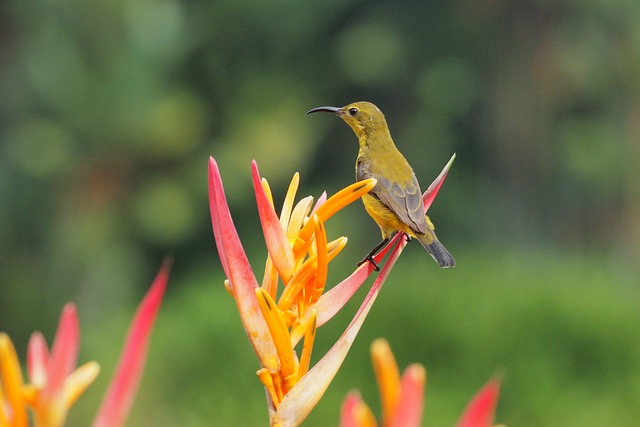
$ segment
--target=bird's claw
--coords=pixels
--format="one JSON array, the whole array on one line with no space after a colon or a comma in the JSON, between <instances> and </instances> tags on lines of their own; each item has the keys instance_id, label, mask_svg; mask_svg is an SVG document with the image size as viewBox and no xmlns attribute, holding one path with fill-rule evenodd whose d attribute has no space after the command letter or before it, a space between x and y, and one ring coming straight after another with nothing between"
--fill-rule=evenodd
<instances>
[{"instance_id":1,"label":"bird's claw","mask_svg":"<svg viewBox=\"0 0 640 427\"><path fill-rule=\"evenodd\" d=\"M412 239L412 237L410 235L406 234L405 233L404 238L406 242L410 242Z\"/></svg>"},{"instance_id":2,"label":"bird's claw","mask_svg":"<svg viewBox=\"0 0 640 427\"><path fill-rule=\"evenodd\" d=\"M378 272L380 269L379 265L377 263L371 255L367 255L360 261L359 261L357 265L360 266L365 263L368 262L372 265L374 271Z\"/></svg>"}]
</instances>

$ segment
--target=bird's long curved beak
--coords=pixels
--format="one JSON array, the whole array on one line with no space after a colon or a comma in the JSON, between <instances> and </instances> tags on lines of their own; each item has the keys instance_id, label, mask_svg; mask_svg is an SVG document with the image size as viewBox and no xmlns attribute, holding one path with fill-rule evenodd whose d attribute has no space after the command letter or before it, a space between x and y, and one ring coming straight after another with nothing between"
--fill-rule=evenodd
<instances>
[{"instance_id":1,"label":"bird's long curved beak","mask_svg":"<svg viewBox=\"0 0 640 427\"><path fill-rule=\"evenodd\" d=\"M314 108L310 110L306 113L306 115L317 112L327 112L339 115L343 114L343 112L342 108L335 107L329 106L322 106L320 107Z\"/></svg>"}]
</instances>

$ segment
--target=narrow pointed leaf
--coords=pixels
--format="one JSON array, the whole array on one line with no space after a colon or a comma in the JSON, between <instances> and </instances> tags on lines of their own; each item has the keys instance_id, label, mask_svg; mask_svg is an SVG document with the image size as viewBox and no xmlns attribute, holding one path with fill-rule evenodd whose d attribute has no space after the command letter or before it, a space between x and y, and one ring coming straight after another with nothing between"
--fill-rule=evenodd
<instances>
[{"instance_id":1,"label":"narrow pointed leaf","mask_svg":"<svg viewBox=\"0 0 640 427\"><path fill-rule=\"evenodd\" d=\"M124 425L132 404L145 366L149 342L153 326L163 298L170 272L170 262L166 260L137 310L128 332L124 347L115 373L111 381L92 427L119 427Z\"/></svg>"},{"instance_id":2,"label":"narrow pointed leaf","mask_svg":"<svg viewBox=\"0 0 640 427\"><path fill-rule=\"evenodd\" d=\"M52 347L47 370L47 379L46 384L42 392L44 400L48 400L62 392L65 380L73 371L76 365L79 347L79 325L76 308L74 304L67 304L63 309L58 326Z\"/></svg>"},{"instance_id":3,"label":"narrow pointed leaf","mask_svg":"<svg viewBox=\"0 0 640 427\"><path fill-rule=\"evenodd\" d=\"M322 295L314 306L318 314L318 327L322 326L337 314L351 298L368 277L374 271L372 264L367 262L358 267L351 275ZM398 233L374 258L379 265L386 252L400 239L404 239L401 233Z\"/></svg>"},{"instance_id":4,"label":"narrow pointed leaf","mask_svg":"<svg viewBox=\"0 0 640 427\"><path fill-rule=\"evenodd\" d=\"M208 179L208 185L210 209L211 220L216 244L220 260L226 277L230 278L229 268L227 264L227 259L222 242L223 234L229 238L232 238L230 231L223 228L220 218L221 212L226 208L228 211L224 198L218 195L224 196L224 190L219 170L217 164L211 156L209 160Z\"/></svg>"},{"instance_id":5,"label":"narrow pointed leaf","mask_svg":"<svg viewBox=\"0 0 640 427\"><path fill-rule=\"evenodd\" d=\"M234 292L234 296L243 326L251 344L263 367L270 369L277 369L277 357L274 345L255 296L255 290L258 284L241 243L231 217L225 196L220 175L215 160L210 157L209 172L210 183L209 187L212 223L216 242L223 266Z\"/></svg>"},{"instance_id":6,"label":"narrow pointed leaf","mask_svg":"<svg viewBox=\"0 0 640 427\"><path fill-rule=\"evenodd\" d=\"M496 379L492 379L476 394L466 408L463 414L458 422L457 427L489 427L493 426L495 410L497 404L500 388L500 381Z\"/></svg>"},{"instance_id":7,"label":"narrow pointed leaf","mask_svg":"<svg viewBox=\"0 0 640 427\"><path fill-rule=\"evenodd\" d=\"M453 163L456 157L455 152L450 159L436 179L432 183L428 188L423 195L423 201L426 212L431 205L442 185L447 175L449 170Z\"/></svg>"}]
</instances>

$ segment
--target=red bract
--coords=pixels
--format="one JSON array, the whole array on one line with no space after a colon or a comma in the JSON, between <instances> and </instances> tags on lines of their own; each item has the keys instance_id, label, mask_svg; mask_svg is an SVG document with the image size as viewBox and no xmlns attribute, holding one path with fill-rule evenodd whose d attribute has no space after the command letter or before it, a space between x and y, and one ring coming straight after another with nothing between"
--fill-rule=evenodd
<instances>
[{"instance_id":1,"label":"red bract","mask_svg":"<svg viewBox=\"0 0 640 427\"><path fill-rule=\"evenodd\" d=\"M168 280L171 261L166 261L151 286L137 310L129 330L116 372L112 379L97 416L92 427L118 427L124 425L138 388L141 377L145 367L149 341L153 326L162 301Z\"/></svg>"},{"instance_id":2,"label":"red bract","mask_svg":"<svg viewBox=\"0 0 640 427\"><path fill-rule=\"evenodd\" d=\"M386 427L418 427L422 425L422 415L424 403L424 390L426 382L426 372L424 367L419 364L408 365L401 377L394 357L387 341L383 339L376 339L371 346L371 355L379 390L382 410L382 419L380 425ZM500 384L498 380L493 379L483 387L468 405L456 427L492 427L493 423L495 408L497 404ZM373 414L365 402L361 398L358 392L353 391L348 394L343 403L341 411L340 427L377 427L377 423Z\"/></svg>"},{"instance_id":3,"label":"red bract","mask_svg":"<svg viewBox=\"0 0 640 427\"><path fill-rule=\"evenodd\" d=\"M494 416L500 389L500 382L496 379L492 379L477 393L469 404L458 422L457 427L490 427L494 425Z\"/></svg>"}]
</instances>

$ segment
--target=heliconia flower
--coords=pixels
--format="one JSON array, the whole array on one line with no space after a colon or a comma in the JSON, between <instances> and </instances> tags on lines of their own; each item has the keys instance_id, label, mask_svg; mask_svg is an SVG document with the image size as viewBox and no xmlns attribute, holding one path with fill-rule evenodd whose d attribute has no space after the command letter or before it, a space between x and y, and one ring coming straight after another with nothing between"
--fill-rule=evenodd
<instances>
[{"instance_id":1,"label":"heliconia flower","mask_svg":"<svg viewBox=\"0 0 640 427\"><path fill-rule=\"evenodd\" d=\"M23 395L23 378L19 360L12 342L8 335L4 333L0 333L0 426L21 427L26 427L28 424L27 405Z\"/></svg>"},{"instance_id":2,"label":"heliconia flower","mask_svg":"<svg viewBox=\"0 0 640 427\"><path fill-rule=\"evenodd\" d=\"M0 332L0 427L26 427L30 425L27 409L32 412L32 422L35 427L63 427L69 409L99 374L99 365L95 362L89 362L76 369L79 346L79 323L75 304L68 303L63 309L51 351L41 333L35 332L29 339L27 357L28 385L23 382L19 361L9 336ZM147 345L153 324L161 303L169 272L169 263L166 262L141 304L132 323L118 369L93 427L119 427L123 425L137 388L146 357Z\"/></svg>"},{"instance_id":3,"label":"heliconia flower","mask_svg":"<svg viewBox=\"0 0 640 427\"><path fill-rule=\"evenodd\" d=\"M343 427L377 427L377 421L374 414L369 407L363 400L359 392L355 391L350 391L344 401L341 409L340 426Z\"/></svg>"},{"instance_id":4,"label":"heliconia flower","mask_svg":"<svg viewBox=\"0 0 640 427\"><path fill-rule=\"evenodd\" d=\"M490 427L494 425L494 416L500 389L500 381L495 378L489 381L473 398L466 408L463 414L457 424L457 427Z\"/></svg>"},{"instance_id":5,"label":"heliconia flower","mask_svg":"<svg viewBox=\"0 0 640 427\"><path fill-rule=\"evenodd\" d=\"M390 270L407 242L400 233L374 258L378 264L390 249L391 254L355 316L343 334L316 366L310 367L311 352L317 328L331 319L346 303L373 271L371 263L362 264L348 277L325 293L328 264L346 245L347 239L343 237L331 241L327 239L324 224L331 216L372 189L376 183L375 178L357 182L328 198L323 194L312 209L313 198L307 196L294 205L294 201L299 182L299 174L294 174L279 217L275 210L268 182L260 177L256 163L252 162L252 175L259 216L268 253L264 276L260 284L254 274L240 241L229 211L219 170L214 158L209 159L209 194L212 225L220 260L227 279L225 285L234 298L247 335L261 366L257 374L266 391L271 426L299 426L322 396L340 367ZM440 187L450 166L451 162L424 195L425 204L430 205ZM294 349L300 341L304 341L299 356Z\"/></svg>"},{"instance_id":6,"label":"heliconia flower","mask_svg":"<svg viewBox=\"0 0 640 427\"><path fill-rule=\"evenodd\" d=\"M52 427L63 426L66 420L67 412L76 400L96 378L99 372L99 365L95 362L90 362L76 369L76 365L79 348L79 325L76 307L69 302L63 309L50 353L43 335L36 331L29 340L27 359L27 367L31 383L23 387L26 402L33 411L34 426Z\"/></svg>"},{"instance_id":7,"label":"heliconia flower","mask_svg":"<svg viewBox=\"0 0 640 427\"><path fill-rule=\"evenodd\" d=\"M380 395L382 411L382 420L380 425L384 427L417 427L422 425L422 415L424 403L424 390L426 382L426 370L421 364L408 365L401 377L395 359L387 341L383 339L377 339L371 345L371 355ZM456 427L493 427L493 420L498 398L500 384L498 380L492 378L478 393L468 405ZM352 391L346 397L341 408L340 427L374 427L378 426L374 415L357 391Z\"/></svg>"},{"instance_id":8,"label":"heliconia flower","mask_svg":"<svg viewBox=\"0 0 640 427\"><path fill-rule=\"evenodd\" d=\"M418 364L409 365L401 376L395 359L387 341L383 339L376 339L371 346L371 355L380 395L382 411L382 420L381 425L387 427L416 427L421 426L424 397L424 389L426 381L426 370L422 365ZM342 405L340 427L376 427L377 423L373 414L357 392L351 392Z\"/></svg>"}]
</instances>

